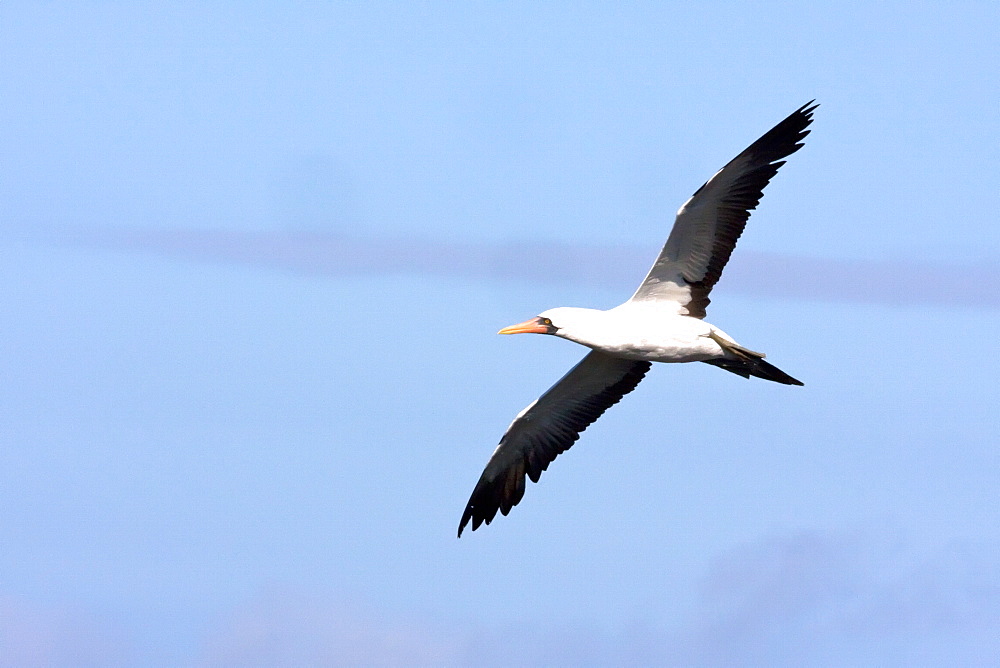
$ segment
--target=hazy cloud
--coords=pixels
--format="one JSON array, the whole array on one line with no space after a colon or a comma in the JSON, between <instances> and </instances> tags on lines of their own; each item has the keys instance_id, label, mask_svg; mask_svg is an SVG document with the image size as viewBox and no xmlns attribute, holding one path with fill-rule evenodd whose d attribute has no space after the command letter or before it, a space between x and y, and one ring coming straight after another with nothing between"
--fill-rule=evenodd
<instances>
[{"instance_id":1,"label":"hazy cloud","mask_svg":"<svg viewBox=\"0 0 1000 668\"><path fill-rule=\"evenodd\" d=\"M270 586L203 629L201 650L187 662L192 665L219 666L321 665L326 666L676 665L695 666L988 665L1000 654L1000 568L994 547L952 543L928 550L915 549L885 530L848 532L785 531L730 549L706 566L697 599L679 624L666 626L653 620L634 620L630 626L617 628L585 627L558 618L541 622L527 609L522 624L444 626L413 613L387 613L327 591L296 586ZM117 626L90 613L0 595L0 665L127 665L138 661L135 647L126 640L124 619Z\"/></svg>"},{"instance_id":2,"label":"hazy cloud","mask_svg":"<svg viewBox=\"0 0 1000 668\"><path fill-rule=\"evenodd\" d=\"M513 637L517 637L518 655L526 665L809 666L879 665L886 666L990 665L1000 653L1000 569L994 551L955 544L942 547L930 554L904 546L886 533L794 531L763 538L720 555L706 568L697 602L680 625L670 628L642 623L616 630L570 629L555 619L547 629L526 625L485 636L472 656L478 665L498 665Z\"/></svg>"},{"instance_id":3,"label":"hazy cloud","mask_svg":"<svg viewBox=\"0 0 1000 668\"><path fill-rule=\"evenodd\" d=\"M200 664L207 666L428 666L459 665L456 640L420 621L392 619L330 594L310 593L291 587L274 587L234 610L209 636Z\"/></svg>"},{"instance_id":4,"label":"hazy cloud","mask_svg":"<svg viewBox=\"0 0 1000 668\"><path fill-rule=\"evenodd\" d=\"M747 545L719 558L706 574L701 604L690 625L679 633L669 660L686 665L949 665L979 665L1000 653L1000 586L996 558L961 545L945 546L932 555L917 555L877 533L839 534L805 531L778 535Z\"/></svg>"},{"instance_id":5,"label":"hazy cloud","mask_svg":"<svg viewBox=\"0 0 1000 668\"><path fill-rule=\"evenodd\" d=\"M454 243L418 238L378 239L312 232L277 231L261 232L181 229L69 228L47 232L50 241L157 253L216 262L230 262L306 273L332 275L437 275L487 281L518 281L591 285L630 292L645 273L657 250L622 246L605 247L535 242L497 244ZM937 304L950 306L995 308L1000 305L1000 264L985 261L967 266L895 261L834 260L743 251L728 267L722 283L726 291L763 297L870 304L903 305Z\"/></svg>"},{"instance_id":6,"label":"hazy cloud","mask_svg":"<svg viewBox=\"0 0 1000 668\"><path fill-rule=\"evenodd\" d=\"M17 666L23 668L35 666L103 666L132 665L135 660L133 649L126 640L124 632L94 614L64 606L37 603L17 596L0 594L0 666Z\"/></svg>"}]
</instances>

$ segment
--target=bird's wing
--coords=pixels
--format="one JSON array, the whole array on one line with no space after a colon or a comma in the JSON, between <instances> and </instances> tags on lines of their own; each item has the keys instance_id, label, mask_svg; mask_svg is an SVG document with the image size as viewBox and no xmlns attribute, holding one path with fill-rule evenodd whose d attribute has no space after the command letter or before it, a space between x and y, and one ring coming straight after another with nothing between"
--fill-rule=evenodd
<instances>
[{"instance_id":1,"label":"bird's wing","mask_svg":"<svg viewBox=\"0 0 1000 668\"><path fill-rule=\"evenodd\" d=\"M543 395L520 413L508 428L485 468L464 511L458 530L459 538L470 519L474 531L484 522L488 525L499 511L506 516L524 495L526 474L534 483L557 456L572 446L582 432L609 408L637 386L651 366L649 362L623 359L592 351Z\"/></svg>"},{"instance_id":2,"label":"bird's wing","mask_svg":"<svg viewBox=\"0 0 1000 668\"><path fill-rule=\"evenodd\" d=\"M679 313L703 319L709 301L709 293L721 275L751 212L761 200L763 190L784 163L783 159L800 149L817 106L810 102L797 110L774 127L721 169L689 198L679 210L672 230L658 258L630 301L671 301L677 304Z\"/></svg>"}]
</instances>

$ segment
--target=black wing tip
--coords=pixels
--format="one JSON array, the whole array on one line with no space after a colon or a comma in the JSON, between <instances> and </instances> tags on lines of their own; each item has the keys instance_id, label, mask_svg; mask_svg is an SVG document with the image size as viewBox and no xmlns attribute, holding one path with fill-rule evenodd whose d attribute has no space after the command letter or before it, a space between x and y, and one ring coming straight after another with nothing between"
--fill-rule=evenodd
<instances>
[{"instance_id":1,"label":"black wing tip","mask_svg":"<svg viewBox=\"0 0 1000 668\"><path fill-rule=\"evenodd\" d=\"M458 537L460 538L466 526L471 522L471 530L475 531L483 524L489 525L496 515L498 511L505 515L509 513L511 508L519 502L523 493L519 495L515 494L513 498L507 499L504 494L505 481L496 480L486 480L484 475L477 484L467 504L458 528Z\"/></svg>"},{"instance_id":2,"label":"black wing tip","mask_svg":"<svg viewBox=\"0 0 1000 668\"><path fill-rule=\"evenodd\" d=\"M820 103L816 103L815 97L803 105L793 113L805 115L811 115L814 111L814 110L820 106Z\"/></svg>"},{"instance_id":3,"label":"black wing tip","mask_svg":"<svg viewBox=\"0 0 1000 668\"><path fill-rule=\"evenodd\" d=\"M471 520L471 530L475 531L482 525L489 525L495 518L498 512L505 517L523 499L525 484L524 479L526 474L522 471L513 475L520 476L514 491L507 489L507 480L480 480L473 492L464 512L458 528L458 538Z\"/></svg>"},{"instance_id":4,"label":"black wing tip","mask_svg":"<svg viewBox=\"0 0 1000 668\"><path fill-rule=\"evenodd\" d=\"M466 526L471 518L471 513L468 508L463 515L458 528L457 535L458 538L461 538L463 532ZM474 532L477 527L475 523L472 529Z\"/></svg>"},{"instance_id":5,"label":"black wing tip","mask_svg":"<svg viewBox=\"0 0 1000 668\"><path fill-rule=\"evenodd\" d=\"M787 157L796 152L804 145L803 141L811 132L808 128L813 121L813 113L820 105L811 100L793 112L761 137L748 149L752 155L765 159L768 165Z\"/></svg>"},{"instance_id":6,"label":"black wing tip","mask_svg":"<svg viewBox=\"0 0 1000 668\"><path fill-rule=\"evenodd\" d=\"M509 507L499 501L491 503L485 494L486 489L480 490L478 485L464 512L458 528L457 537L461 538L463 531L471 520L471 531L476 531L481 525L489 525L499 512L506 516L512 507L518 503L520 499L511 503Z\"/></svg>"},{"instance_id":7,"label":"black wing tip","mask_svg":"<svg viewBox=\"0 0 1000 668\"><path fill-rule=\"evenodd\" d=\"M472 523L471 531L475 531L483 522L485 518L481 517L475 516L475 510L473 504L470 502L463 515L458 528L457 537L461 538L463 532L471 519ZM490 520L486 520L487 525Z\"/></svg>"},{"instance_id":8,"label":"black wing tip","mask_svg":"<svg viewBox=\"0 0 1000 668\"><path fill-rule=\"evenodd\" d=\"M803 138L809 132L806 128L813 120L814 111L821 105L813 99L808 102L790 114L782 123L783 124L790 121L797 120L802 123Z\"/></svg>"}]
</instances>

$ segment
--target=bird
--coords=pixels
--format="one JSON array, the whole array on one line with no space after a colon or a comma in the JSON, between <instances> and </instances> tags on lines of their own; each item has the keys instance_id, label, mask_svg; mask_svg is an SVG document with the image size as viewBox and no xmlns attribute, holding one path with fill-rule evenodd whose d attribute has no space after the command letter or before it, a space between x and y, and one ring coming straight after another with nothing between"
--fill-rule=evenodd
<instances>
[{"instance_id":1,"label":"bird","mask_svg":"<svg viewBox=\"0 0 1000 668\"><path fill-rule=\"evenodd\" d=\"M576 442L581 432L638 385L655 362L673 363L704 362L745 378L756 377L787 385L804 384L766 361L763 354L744 347L720 329L704 320L712 291L765 188L789 156L801 148L818 105L813 99L789 115L719 170L682 205L663 248L643 281L627 302L607 310L571 307L552 308L529 320L500 329L499 334L537 333L559 337L591 348L584 358L554 385L515 417L488 461L462 515L458 530L458 538L470 521L473 531L495 519L497 511L506 516L525 494L525 477L536 483L552 461Z\"/></svg>"}]
</instances>

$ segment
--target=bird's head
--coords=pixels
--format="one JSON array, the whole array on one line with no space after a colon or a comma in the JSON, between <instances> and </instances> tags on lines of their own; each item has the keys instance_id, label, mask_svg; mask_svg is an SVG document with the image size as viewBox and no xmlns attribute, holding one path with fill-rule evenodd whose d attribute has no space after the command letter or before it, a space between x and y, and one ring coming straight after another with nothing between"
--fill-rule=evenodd
<instances>
[{"instance_id":1,"label":"bird's head","mask_svg":"<svg viewBox=\"0 0 1000 668\"><path fill-rule=\"evenodd\" d=\"M533 333L557 335L569 338L567 334L574 331L587 322L593 319L593 314L601 312L590 309L567 307L550 309L531 319L521 323L503 328L497 333L502 334Z\"/></svg>"}]
</instances>

